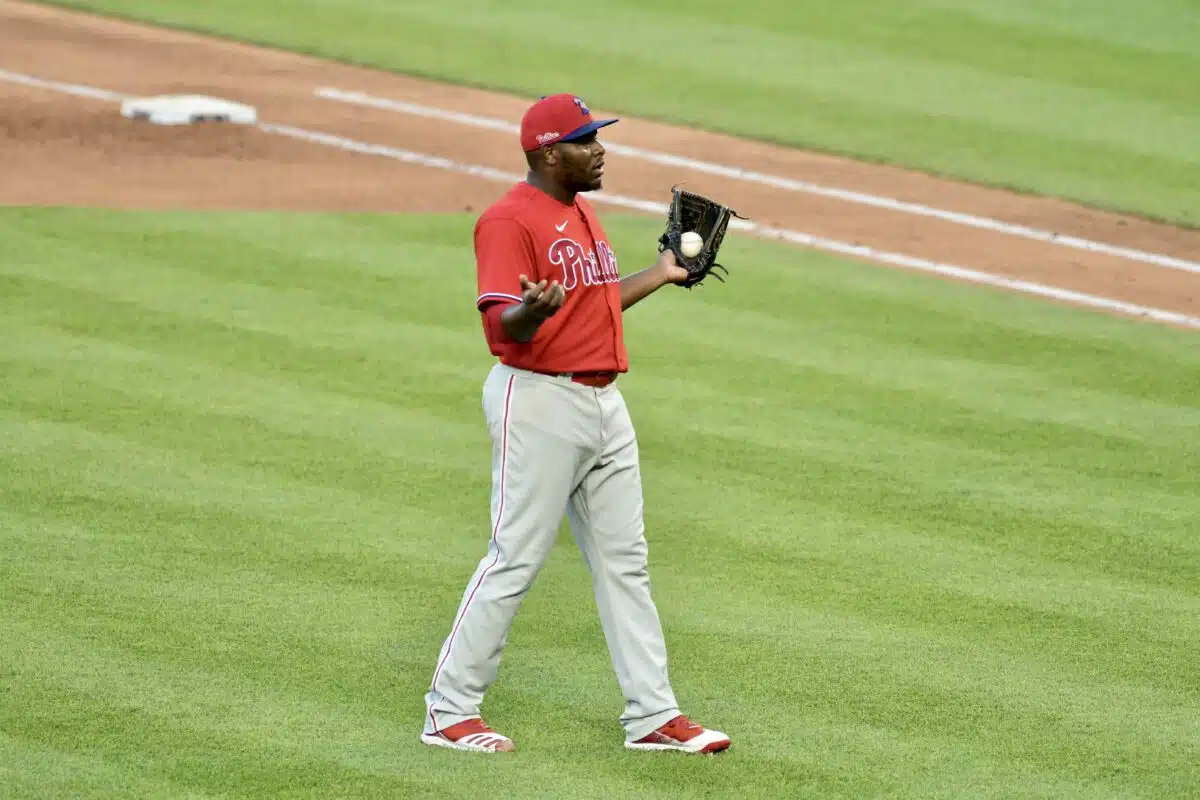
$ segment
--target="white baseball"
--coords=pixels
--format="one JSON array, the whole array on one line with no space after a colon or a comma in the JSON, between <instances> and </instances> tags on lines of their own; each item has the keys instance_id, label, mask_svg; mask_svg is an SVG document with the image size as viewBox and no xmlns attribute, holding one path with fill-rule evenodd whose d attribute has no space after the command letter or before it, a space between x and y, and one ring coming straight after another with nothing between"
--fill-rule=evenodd
<instances>
[{"instance_id":1,"label":"white baseball","mask_svg":"<svg viewBox=\"0 0 1200 800\"><path fill-rule=\"evenodd\" d=\"M694 257L700 253L703 243L703 238L697 233L693 231L689 231L682 234L680 244L683 255L689 258Z\"/></svg>"}]
</instances>

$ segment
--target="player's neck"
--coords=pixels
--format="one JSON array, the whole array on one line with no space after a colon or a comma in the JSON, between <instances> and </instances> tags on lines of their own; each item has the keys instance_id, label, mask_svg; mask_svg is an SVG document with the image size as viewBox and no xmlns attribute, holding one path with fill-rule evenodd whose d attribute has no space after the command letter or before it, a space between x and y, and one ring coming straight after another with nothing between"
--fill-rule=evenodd
<instances>
[{"instance_id":1,"label":"player's neck","mask_svg":"<svg viewBox=\"0 0 1200 800\"><path fill-rule=\"evenodd\" d=\"M545 180L535 172L531 170L527 175L526 182L535 188L549 195L565 205L570 206L574 204L576 193L550 181Z\"/></svg>"}]
</instances>

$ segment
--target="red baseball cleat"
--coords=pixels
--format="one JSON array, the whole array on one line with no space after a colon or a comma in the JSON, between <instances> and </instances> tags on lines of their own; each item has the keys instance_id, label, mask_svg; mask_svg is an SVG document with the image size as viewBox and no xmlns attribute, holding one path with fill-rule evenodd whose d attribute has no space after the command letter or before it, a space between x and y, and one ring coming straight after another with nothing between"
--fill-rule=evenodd
<instances>
[{"instance_id":1,"label":"red baseball cleat","mask_svg":"<svg viewBox=\"0 0 1200 800\"><path fill-rule=\"evenodd\" d=\"M427 744L458 750L476 752L507 752L515 750L515 745L511 740L495 731L478 718L472 718L455 724L433 734L422 733L421 741Z\"/></svg>"},{"instance_id":2,"label":"red baseball cleat","mask_svg":"<svg viewBox=\"0 0 1200 800\"><path fill-rule=\"evenodd\" d=\"M731 744L729 737L719 731L709 730L691 721L682 714L639 740L625 742L625 747L636 750L655 751L674 750L692 754L708 754L726 750Z\"/></svg>"}]
</instances>

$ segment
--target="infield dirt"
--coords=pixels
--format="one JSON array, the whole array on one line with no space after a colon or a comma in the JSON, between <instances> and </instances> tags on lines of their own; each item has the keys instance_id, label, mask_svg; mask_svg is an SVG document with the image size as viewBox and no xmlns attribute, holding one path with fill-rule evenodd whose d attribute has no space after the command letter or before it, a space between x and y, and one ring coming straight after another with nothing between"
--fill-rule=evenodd
<instances>
[{"instance_id":1,"label":"infield dirt","mask_svg":"<svg viewBox=\"0 0 1200 800\"><path fill-rule=\"evenodd\" d=\"M504 184L469 175L282 137L251 127L220 125L161 127L122 118L116 103L0 81L0 205L78 205L131 208L408 212L477 212L506 189ZM48 80L87 85L128 95L207 94L256 105L261 120L521 174L525 164L514 134L320 99L313 91L325 87L517 122L528 99L436 83L297 55L52 8L0 0L0 68ZM721 198L758 223L1186 314L1200 314L1200 275L964 226L957 223L609 155L605 191L666 203L671 186L685 180L689 188ZM995 189L955 183L897 169L627 118L605 131L608 141L931 206L1181 258L1200 258L1200 232ZM597 117L612 113L593 104ZM547 86L547 91L570 91L570 87Z\"/></svg>"}]
</instances>

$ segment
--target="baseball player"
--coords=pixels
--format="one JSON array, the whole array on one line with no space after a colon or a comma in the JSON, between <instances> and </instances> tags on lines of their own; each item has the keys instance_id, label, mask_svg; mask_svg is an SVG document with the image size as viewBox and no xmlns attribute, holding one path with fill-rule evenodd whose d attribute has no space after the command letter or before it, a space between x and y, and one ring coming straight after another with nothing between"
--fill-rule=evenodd
<instances>
[{"instance_id":1,"label":"baseball player","mask_svg":"<svg viewBox=\"0 0 1200 800\"><path fill-rule=\"evenodd\" d=\"M482 404L492 443L491 539L468 584L436 663L426 700L423 743L461 750L487 752L515 750L513 742L482 722L480 705L497 672L512 619L553 546L564 512L591 574L595 598L612 663L624 697L625 746L634 750L712 753L730 747L729 737L691 722L677 706L669 678L664 636L649 585L637 440L623 397L614 382L628 367L621 313L659 288L686 280L687 272L666 249L653 266L621 279L615 254L591 205L580 194L601 189L605 150L597 139L597 130L618 120L595 120L587 106L572 94L555 94L532 104L523 117L520 136L529 169L526 177L480 215L474 233L478 286L477 304L490 351L499 358L483 385Z\"/></svg>"}]
</instances>

